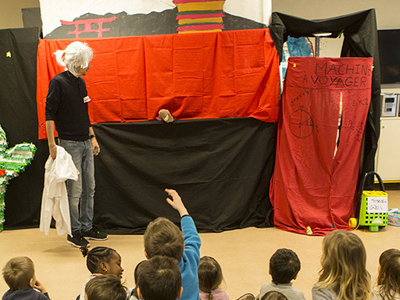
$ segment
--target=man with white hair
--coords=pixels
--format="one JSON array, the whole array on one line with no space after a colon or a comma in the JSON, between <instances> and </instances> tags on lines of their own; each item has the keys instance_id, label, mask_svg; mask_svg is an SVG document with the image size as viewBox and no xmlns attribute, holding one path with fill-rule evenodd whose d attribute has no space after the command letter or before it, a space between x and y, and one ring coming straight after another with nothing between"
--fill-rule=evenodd
<instances>
[{"instance_id":1,"label":"man with white hair","mask_svg":"<svg viewBox=\"0 0 400 300\"><path fill-rule=\"evenodd\" d=\"M72 236L68 235L67 242L76 247L91 246L86 239L107 240L107 235L93 227L93 215L95 186L94 173L94 156L99 154L100 148L90 122L88 111L88 103L90 99L87 92L85 81L81 76L86 74L90 67L90 63L93 57L93 50L86 44L76 41L68 45L65 50L56 50L55 55L58 65L66 67L65 71L57 75L51 80L46 100L46 127L50 156L55 160L57 153L54 131L56 127L59 138L59 146L63 147L72 157L74 163L80 174L77 181L67 180L67 189L70 211Z\"/></svg>"}]
</instances>

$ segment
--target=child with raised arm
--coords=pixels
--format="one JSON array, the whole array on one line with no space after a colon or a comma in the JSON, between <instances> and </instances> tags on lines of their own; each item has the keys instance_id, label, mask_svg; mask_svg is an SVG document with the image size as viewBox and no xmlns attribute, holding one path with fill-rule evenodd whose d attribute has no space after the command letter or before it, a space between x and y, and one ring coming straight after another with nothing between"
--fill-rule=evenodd
<instances>
[{"instance_id":1,"label":"child with raised arm","mask_svg":"<svg viewBox=\"0 0 400 300\"><path fill-rule=\"evenodd\" d=\"M291 281L296 279L301 267L300 261L296 253L289 249L283 248L279 249L271 256L269 264L269 272L272 278L272 283L266 283L261 286L259 298L261 299L267 292L272 291L277 291L281 293L286 296L290 300L306 300L303 292L293 287Z\"/></svg>"},{"instance_id":2,"label":"child with raised arm","mask_svg":"<svg viewBox=\"0 0 400 300\"><path fill-rule=\"evenodd\" d=\"M9 260L6 264L3 269L3 277L10 289L3 295L2 300L11 300L15 299L26 300L50 300L49 296L44 286L36 279L33 261L27 257L24 256L20 257L16 257Z\"/></svg>"},{"instance_id":3,"label":"child with raised arm","mask_svg":"<svg viewBox=\"0 0 400 300\"><path fill-rule=\"evenodd\" d=\"M156 255L168 256L179 261L179 267L181 272L183 289L182 300L199 300L198 265L199 267L201 241L194 222L183 203L178 193L172 189L165 189L169 196L166 200L181 216L181 224L182 232L176 225L166 218L158 218L148 224L147 228L144 235L144 245L146 258L150 258Z\"/></svg>"},{"instance_id":4,"label":"child with raised arm","mask_svg":"<svg viewBox=\"0 0 400 300\"><path fill-rule=\"evenodd\" d=\"M381 254L379 260L379 269L377 283L378 284L373 290L373 296L370 300L400 300L400 250L396 249L388 249Z\"/></svg>"}]
</instances>

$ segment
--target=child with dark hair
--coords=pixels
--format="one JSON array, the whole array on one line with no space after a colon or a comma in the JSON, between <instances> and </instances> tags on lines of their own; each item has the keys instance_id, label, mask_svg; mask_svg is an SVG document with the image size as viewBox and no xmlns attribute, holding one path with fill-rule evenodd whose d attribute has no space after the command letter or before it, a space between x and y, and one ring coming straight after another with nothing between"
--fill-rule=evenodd
<instances>
[{"instance_id":1,"label":"child with dark hair","mask_svg":"<svg viewBox=\"0 0 400 300\"><path fill-rule=\"evenodd\" d=\"M166 200L174 209L178 211L181 217L181 224L182 232L176 225L166 218L159 218L149 223L144 235L144 245L146 258L150 258L156 255L161 255L177 259L178 260L182 278L183 293L182 298L186 300L199 300L198 265L199 267L201 241L194 222L183 203L180 196L175 190L169 189L165 189L169 196Z\"/></svg>"},{"instance_id":2,"label":"child with dark hair","mask_svg":"<svg viewBox=\"0 0 400 300\"><path fill-rule=\"evenodd\" d=\"M85 247L81 247L81 251L83 256L87 258L86 262L88 270L92 273L91 274L83 287L80 296L80 300L84 300L85 287L88 282L92 279L98 276L108 274L115 275L120 279L124 270L121 265L121 257L116 250L106 247L96 247L90 250Z\"/></svg>"},{"instance_id":3,"label":"child with dark hair","mask_svg":"<svg viewBox=\"0 0 400 300\"><path fill-rule=\"evenodd\" d=\"M9 287L9 290L3 295L2 299L5 300L19 299L28 300L49 300L49 296L44 286L36 279L34 265L33 261L29 258L24 256L22 257L16 257L9 260L6 264L3 269L3 277L5 281ZM37 290L41 292L35 291Z\"/></svg>"},{"instance_id":4,"label":"child with dark hair","mask_svg":"<svg viewBox=\"0 0 400 300\"><path fill-rule=\"evenodd\" d=\"M269 264L269 272L272 278L272 282L263 284L260 290L260 300L268 291L279 291L284 295L290 300L306 300L303 292L293 287L291 281L296 279L301 267L300 261L296 253L289 249L283 248L279 249L271 256Z\"/></svg>"},{"instance_id":5,"label":"child with dark hair","mask_svg":"<svg viewBox=\"0 0 400 300\"><path fill-rule=\"evenodd\" d=\"M229 297L226 292L221 289L220 286L223 280L223 276L221 267L217 261L213 258L208 256L204 256L200 258L200 262L198 271L199 283L199 292L201 300L229 300Z\"/></svg>"},{"instance_id":6,"label":"child with dark hair","mask_svg":"<svg viewBox=\"0 0 400 300\"><path fill-rule=\"evenodd\" d=\"M155 256L145 261L144 261L139 265L138 270L139 276L138 281L137 292L140 299L149 300L174 300L180 298L182 294L182 282L180 270L178 265L178 261L172 258L164 256Z\"/></svg>"},{"instance_id":7,"label":"child with dark hair","mask_svg":"<svg viewBox=\"0 0 400 300\"><path fill-rule=\"evenodd\" d=\"M140 262L136 265L136 266L134 270L134 279L135 287L131 289L128 289L129 293L128 298L130 300L139 300L139 297L137 291L139 276L139 269L141 265L145 260Z\"/></svg>"},{"instance_id":8,"label":"child with dark hair","mask_svg":"<svg viewBox=\"0 0 400 300\"><path fill-rule=\"evenodd\" d=\"M276 291L269 291L260 299L263 300L288 300L288 298L280 292Z\"/></svg>"},{"instance_id":9,"label":"child with dark hair","mask_svg":"<svg viewBox=\"0 0 400 300\"><path fill-rule=\"evenodd\" d=\"M85 291L85 300L127 300L127 289L122 284L120 280L117 276L109 274L111 275L105 275L96 277L92 279L86 284Z\"/></svg>"},{"instance_id":10,"label":"child with dark hair","mask_svg":"<svg viewBox=\"0 0 400 300\"><path fill-rule=\"evenodd\" d=\"M400 300L400 250L396 249L388 249L381 254L379 260L379 269L377 282L378 286L373 289L373 296L370 300Z\"/></svg>"}]
</instances>

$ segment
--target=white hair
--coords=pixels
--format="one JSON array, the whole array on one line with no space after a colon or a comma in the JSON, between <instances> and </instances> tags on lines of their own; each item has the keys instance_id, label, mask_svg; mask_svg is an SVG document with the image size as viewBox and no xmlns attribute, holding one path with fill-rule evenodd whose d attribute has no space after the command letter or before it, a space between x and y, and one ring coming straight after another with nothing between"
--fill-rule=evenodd
<instances>
[{"instance_id":1,"label":"white hair","mask_svg":"<svg viewBox=\"0 0 400 300\"><path fill-rule=\"evenodd\" d=\"M63 50L57 50L54 54L58 65L66 67L71 73L76 74L76 68L78 67L82 68L86 68L89 64L93 57L93 50L85 43L80 42L76 41L70 44Z\"/></svg>"}]
</instances>

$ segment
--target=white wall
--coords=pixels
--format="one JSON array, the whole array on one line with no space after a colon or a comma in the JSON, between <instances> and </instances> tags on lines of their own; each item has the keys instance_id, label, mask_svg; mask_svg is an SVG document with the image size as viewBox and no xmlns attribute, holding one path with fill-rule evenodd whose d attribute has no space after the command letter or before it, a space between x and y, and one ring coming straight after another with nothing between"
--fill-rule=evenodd
<instances>
[{"instance_id":1,"label":"white wall","mask_svg":"<svg viewBox=\"0 0 400 300\"><path fill-rule=\"evenodd\" d=\"M372 8L376 8L377 20L378 29L400 29L400 0L272 0L272 11L276 11L307 19L323 19L352 13ZM18 28L23 27L21 8L40 7L39 0L0 0L2 5L0 12L0 29L11 28ZM341 39L328 39L323 38L320 45L321 56L339 57L342 43ZM400 85L384 85L384 92L396 92L400 93Z\"/></svg>"},{"instance_id":2,"label":"white wall","mask_svg":"<svg viewBox=\"0 0 400 300\"><path fill-rule=\"evenodd\" d=\"M400 20L399 16L400 8L400 0L272 0L272 11L277 11L288 14L308 19L317 19L333 17L372 8L376 9L377 15L378 29L400 29ZM16 28L23 27L21 9L23 8L40 7L39 0L1 0L2 7L0 11L0 29L11 28ZM252 0L256 3L258 1Z\"/></svg>"},{"instance_id":3,"label":"white wall","mask_svg":"<svg viewBox=\"0 0 400 300\"><path fill-rule=\"evenodd\" d=\"M272 0L272 10L308 19L323 19L352 13L368 9L375 8L377 16L378 29L400 29L400 20L399 16L400 6L400 1L396 0Z\"/></svg>"},{"instance_id":4,"label":"white wall","mask_svg":"<svg viewBox=\"0 0 400 300\"><path fill-rule=\"evenodd\" d=\"M272 10L306 19L324 19L349 14L368 9L375 8L376 12L378 29L400 29L400 0L311 0L272 0ZM334 39L322 38L320 48L320 56L329 57L339 57L342 44L342 39ZM389 85L382 85L382 93L400 93L400 84L393 84ZM312 42L315 39L311 38Z\"/></svg>"}]
</instances>

